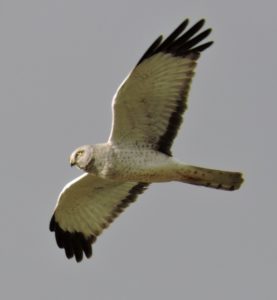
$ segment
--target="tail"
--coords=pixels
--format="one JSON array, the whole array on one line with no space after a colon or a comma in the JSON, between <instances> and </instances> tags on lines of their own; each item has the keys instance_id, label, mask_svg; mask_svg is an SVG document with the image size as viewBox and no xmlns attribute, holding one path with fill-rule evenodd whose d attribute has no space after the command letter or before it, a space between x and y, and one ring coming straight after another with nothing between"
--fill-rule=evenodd
<instances>
[{"instance_id":1,"label":"tail","mask_svg":"<svg viewBox=\"0 0 277 300\"><path fill-rule=\"evenodd\" d=\"M181 171L177 173L179 173L180 177L179 181L186 183L197 185L213 188L225 190L229 190L230 191L239 189L243 181L242 173L226 171L216 170L187 165L183 165Z\"/></svg>"}]
</instances>

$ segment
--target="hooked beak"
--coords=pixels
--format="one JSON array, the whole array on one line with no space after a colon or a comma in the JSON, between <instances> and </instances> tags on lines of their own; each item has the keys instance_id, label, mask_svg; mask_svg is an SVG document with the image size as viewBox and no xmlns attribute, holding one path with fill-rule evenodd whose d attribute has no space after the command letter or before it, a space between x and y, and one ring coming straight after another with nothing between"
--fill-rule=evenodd
<instances>
[{"instance_id":1,"label":"hooked beak","mask_svg":"<svg viewBox=\"0 0 277 300\"><path fill-rule=\"evenodd\" d=\"M76 160L75 162L74 158L70 157L70 166L72 167L76 165Z\"/></svg>"}]
</instances>

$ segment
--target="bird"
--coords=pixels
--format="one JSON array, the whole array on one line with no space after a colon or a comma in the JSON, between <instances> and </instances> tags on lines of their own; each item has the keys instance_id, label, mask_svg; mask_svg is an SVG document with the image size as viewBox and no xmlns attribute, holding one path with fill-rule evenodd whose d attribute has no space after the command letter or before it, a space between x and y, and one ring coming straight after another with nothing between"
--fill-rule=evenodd
<instances>
[{"instance_id":1,"label":"bird","mask_svg":"<svg viewBox=\"0 0 277 300\"><path fill-rule=\"evenodd\" d=\"M50 222L50 231L55 233L55 237L58 247L64 249L67 258L74 258L78 262L82 261L84 257L90 258L92 254L92 245L105 228L141 194L153 183L157 183L174 181L212 188L231 191L239 189L243 181L243 173L217 170L184 164L173 156L171 147L183 120L183 114L187 107L187 100L196 65L201 53L212 45L213 41L205 41L211 32L210 28L204 30L205 19L201 19L193 25L189 26L189 20L185 19L165 40L161 35L154 41L138 62L134 68L116 91L112 101L112 126L110 135L107 142L91 145L85 145L77 148L70 156L70 165L81 169L85 173L65 185L60 194Z\"/></svg>"}]
</instances>

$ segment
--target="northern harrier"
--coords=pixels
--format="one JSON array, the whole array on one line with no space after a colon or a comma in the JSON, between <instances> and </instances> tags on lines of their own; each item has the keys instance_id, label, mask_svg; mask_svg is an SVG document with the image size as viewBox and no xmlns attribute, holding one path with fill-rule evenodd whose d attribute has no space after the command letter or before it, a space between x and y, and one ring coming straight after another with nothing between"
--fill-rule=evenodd
<instances>
[{"instance_id":1,"label":"northern harrier","mask_svg":"<svg viewBox=\"0 0 277 300\"><path fill-rule=\"evenodd\" d=\"M112 103L113 109L113 119L111 133L109 139L106 143L82 146L75 150L70 157L70 163L86 172L65 186L60 195L54 213L50 222L50 230L55 232L56 241L59 247L65 249L65 253L68 258L75 257L76 261L81 261L84 253L88 259L92 254L92 244L100 233L132 202L136 200L137 196L145 191L150 183L176 181L225 190L237 190L243 181L241 173L208 169L184 164L174 159L170 150L174 139L181 124L195 67L201 52L211 46L212 42L203 42L210 33L211 29L202 30L205 20L201 20L187 30L189 21L185 20L164 41L162 36L158 37L144 54L128 77L117 90Z\"/></svg>"}]
</instances>

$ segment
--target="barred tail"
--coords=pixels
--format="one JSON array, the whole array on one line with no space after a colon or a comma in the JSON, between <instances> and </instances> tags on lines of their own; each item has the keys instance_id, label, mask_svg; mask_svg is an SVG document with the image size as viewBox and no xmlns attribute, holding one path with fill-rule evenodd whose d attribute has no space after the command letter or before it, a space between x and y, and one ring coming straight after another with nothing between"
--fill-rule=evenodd
<instances>
[{"instance_id":1,"label":"barred tail","mask_svg":"<svg viewBox=\"0 0 277 300\"><path fill-rule=\"evenodd\" d=\"M186 183L197 185L230 191L239 189L243 181L242 173L236 172L225 171L209 169L200 167L193 166L183 165L181 172L179 173L180 177L179 181Z\"/></svg>"}]
</instances>

